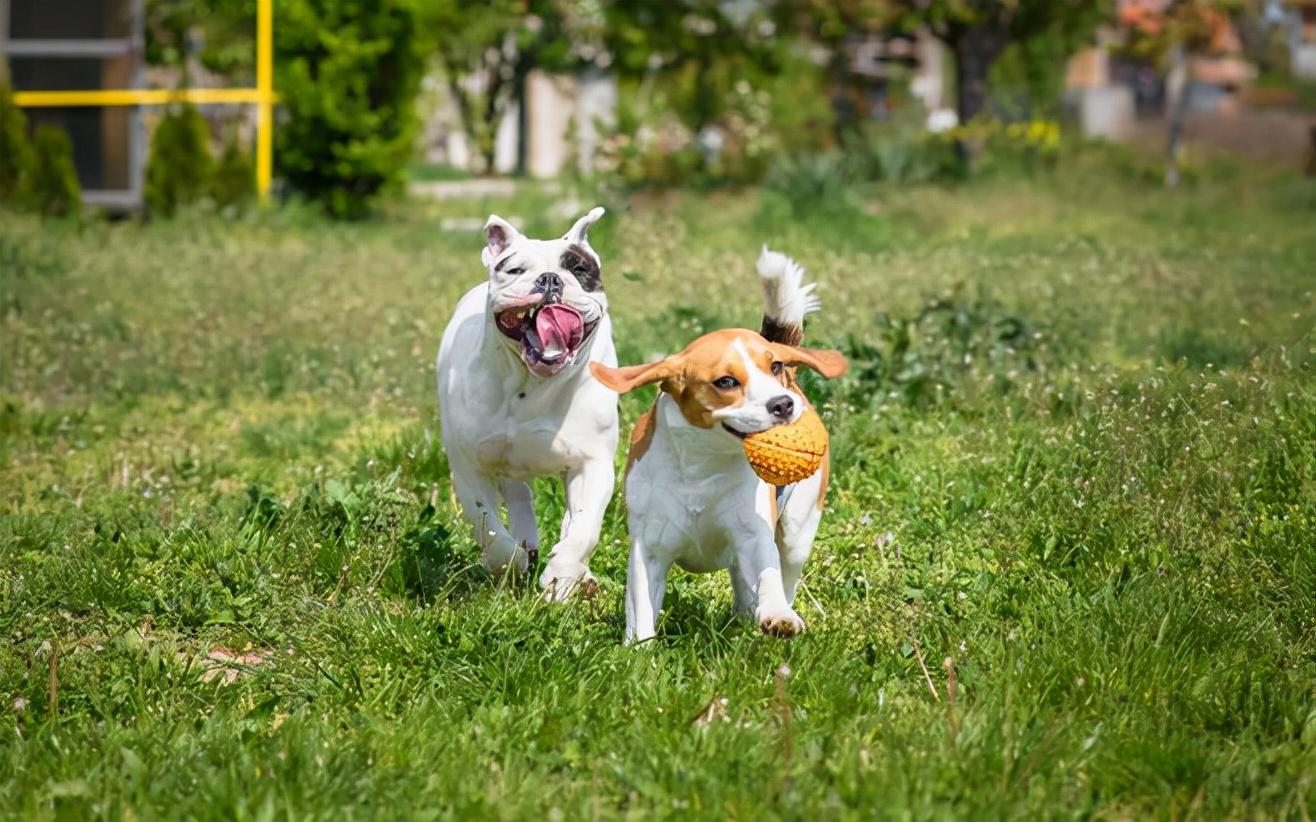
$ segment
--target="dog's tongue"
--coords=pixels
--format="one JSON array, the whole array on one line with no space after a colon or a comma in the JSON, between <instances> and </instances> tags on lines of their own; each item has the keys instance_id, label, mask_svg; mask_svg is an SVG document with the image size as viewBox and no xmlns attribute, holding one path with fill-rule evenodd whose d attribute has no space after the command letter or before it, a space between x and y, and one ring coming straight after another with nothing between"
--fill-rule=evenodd
<instances>
[{"instance_id":1,"label":"dog's tongue","mask_svg":"<svg viewBox=\"0 0 1316 822\"><path fill-rule=\"evenodd\" d=\"M580 314L573 308L560 304L551 304L540 309L535 316L536 332L542 347L542 359L550 362L557 360L576 349L583 340L583 325Z\"/></svg>"}]
</instances>

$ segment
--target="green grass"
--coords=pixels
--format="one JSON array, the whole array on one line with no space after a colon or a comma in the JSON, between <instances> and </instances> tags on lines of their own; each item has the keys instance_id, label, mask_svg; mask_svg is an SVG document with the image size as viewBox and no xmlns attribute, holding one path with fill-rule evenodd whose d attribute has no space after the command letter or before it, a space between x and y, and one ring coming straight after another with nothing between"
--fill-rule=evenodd
<instances>
[{"instance_id":1,"label":"green grass","mask_svg":"<svg viewBox=\"0 0 1316 822\"><path fill-rule=\"evenodd\" d=\"M488 580L452 502L433 411L432 354L455 299L482 276L477 236L439 231L441 216L519 215L531 234L563 231L547 200L398 205L371 223L332 226L292 207L230 222L194 214L163 223L47 223L0 213L0 810L10 818L680 817L735 818L1307 818L1316 803L1316 281L1316 192L1309 183L1241 169L1207 169L1193 188L1168 193L1088 153L1049 173L942 187L872 188L813 220L749 192L612 197L597 236L623 360L677 349L703 329L758 321L752 259L763 241L796 255L823 284L824 311L809 326L811 342L843 346L856 367L837 383L809 382L834 436L834 488L798 604L809 631L784 643L730 619L726 577L674 574L657 642L623 649L624 514L613 505L594 562L602 595L556 608ZM542 532L555 532L562 494L540 482ZM725 721L693 721L713 700L725 699ZM624 431L652 398L623 399ZM946 658L958 681L949 700Z\"/></svg>"}]
</instances>

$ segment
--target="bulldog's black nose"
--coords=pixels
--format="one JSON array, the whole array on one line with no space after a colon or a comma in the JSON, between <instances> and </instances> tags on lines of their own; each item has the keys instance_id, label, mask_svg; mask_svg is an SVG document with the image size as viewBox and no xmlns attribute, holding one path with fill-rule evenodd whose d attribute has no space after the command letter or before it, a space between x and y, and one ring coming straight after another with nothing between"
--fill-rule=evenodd
<instances>
[{"instance_id":1,"label":"bulldog's black nose","mask_svg":"<svg viewBox=\"0 0 1316 822\"><path fill-rule=\"evenodd\" d=\"M793 412L794 406L793 399L787 395L780 395L773 398L766 403L766 407L770 414L780 420L789 420Z\"/></svg>"},{"instance_id":2,"label":"bulldog's black nose","mask_svg":"<svg viewBox=\"0 0 1316 822\"><path fill-rule=\"evenodd\" d=\"M555 272L545 272L536 279L532 293L544 293L543 304L549 304L561 301L563 282Z\"/></svg>"}]
</instances>

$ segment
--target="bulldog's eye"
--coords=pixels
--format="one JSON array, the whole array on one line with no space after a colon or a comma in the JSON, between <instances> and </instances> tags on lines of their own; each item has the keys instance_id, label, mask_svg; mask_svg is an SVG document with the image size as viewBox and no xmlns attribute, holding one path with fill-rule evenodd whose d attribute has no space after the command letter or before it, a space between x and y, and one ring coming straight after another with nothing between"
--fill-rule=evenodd
<instances>
[{"instance_id":1,"label":"bulldog's eye","mask_svg":"<svg viewBox=\"0 0 1316 822\"><path fill-rule=\"evenodd\" d=\"M774 376L780 376L784 371L784 363L780 361L774 361L771 366L771 371Z\"/></svg>"},{"instance_id":2,"label":"bulldog's eye","mask_svg":"<svg viewBox=\"0 0 1316 822\"><path fill-rule=\"evenodd\" d=\"M733 390L741 385L740 381L732 376L728 375L719 378L711 383L720 390Z\"/></svg>"},{"instance_id":3,"label":"bulldog's eye","mask_svg":"<svg viewBox=\"0 0 1316 822\"><path fill-rule=\"evenodd\" d=\"M505 274L509 276L518 276L524 273L525 269L521 267L516 267L507 270Z\"/></svg>"}]
</instances>

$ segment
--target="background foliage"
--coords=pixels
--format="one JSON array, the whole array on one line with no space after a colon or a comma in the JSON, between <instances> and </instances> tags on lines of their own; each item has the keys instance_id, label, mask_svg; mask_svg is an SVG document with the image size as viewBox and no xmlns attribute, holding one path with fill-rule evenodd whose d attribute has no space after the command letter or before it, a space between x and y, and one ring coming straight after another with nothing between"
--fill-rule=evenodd
<instances>
[{"instance_id":1,"label":"background foliage","mask_svg":"<svg viewBox=\"0 0 1316 822\"><path fill-rule=\"evenodd\" d=\"M207 121L193 105L183 104L169 109L157 124L152 135L150 151L145 172L144 199L152 213L162 216L172 216L178 208L195 202L210 193L214 185L215 165L210 149L210 133Z\"/></svg>"},{"instance_id":2,"label":"background foliage","mask_svg":"<svg viewBox=\"0 0 1316 822\"><path fill-rule=\"evenodd\" d=\"M1092 40L1098 25L1115 20L1116 3L1072 0L780 0L765 4L690 0L656 3L633 0L497 0L489 3L401 0L296 0L278 6L279 85L288 91L279 141L279 167L288 186L341 216L362 216L411 158L418 130L414 102L421 75L432 69L454 106L457 123L477 158L466 171L492 173L497 129L522 98L531 71L613 75L621 90L615 122L601 123L607 136L592 166L625 187L756 182L780 159L797 152L856 148L880 131L882 143L911 158L928 155L927 141L904 124L884 128L890 109L917 108L905 95L899 59L888 63L889 78L881 83L852 71L851 50L860 39L931 32L950 50L955 104L961 124L979 117L1008 123L1062 119L1061 90L1067 57ZM154 63L181 68L183 83L196 65L244 84L252 77L254 0L150 0L147 5L148 55ZM1243 7L1239 0L1185 0L1172 4L1166 23L1155 35L1134 37L1127 48L1142 56L1200 43L1205 22ZM960 132L954 145L960 169L930 172L945 179L963 178L990 147L970 142Z\"/></svg>"},{"instance_id":3,"label":"background foliage","mask_svg":"<svg viewBox=\"0 0 1316 822\"><path fill-rule=\"evenodd\" d=\"M585 33L591 4L556 0L496 0L486 3L470 3L459 0L434 0L418 4L417 13L423 52L436 54L450 98L455 102L461 127L480 158L483 172L493 173L496 130L512 104L524 95L526 80L531 70L568 71L586 67L590 51L579 40ZM483 82L472 82L474 77L483 78Z\"/></svg>"},{"instance_id":4,"label":"background foliage","mask_svg":"<svg viewBox=\"0 0 1316 822\"><path fill-rule=\"evenodd\" d=\"M23 111L13 103L12 89L6 80L0 78L0 202L12 201L18 194L22 178L31 163L30 148L27 131L27 121Z\"/></svg>"},{"instance_id":5,"label":"background foliage","mask_svg":"<svg viewBox=\"0 0 1316 822\"><path fill-rule=\"evenodd\" d=\"M399 179L403 167L411 159L417 127L414 103L423 63L416 49L418 33L414 4L405 0L363 0L349 5L329 0L290 0L277 4L275 26L278 86L287 118L279 125L276 154L279 169L293 189L320 204L330 215L359 218L382 190Z\"/></svg>"},{"instance_id":6,"label":"background foliage","mask_svg":"<svg viewBox=\"0 0 1316 822\"><path fill-rule=\"evenodd\" d=\"M76 215L81 207L81 189L73 162L72 143L67 133L58 127L42 125L36 129L32 138L31 164L21 183L20 202L25 206L43 215L58 217Z\"/></svg>"},{"instance_id":7,"label":"background foliage","mask_svg":"<svg viewBox=\"0 0 1316 822\"><path fill-rule=\"evenodd\" d=\"M216 166L213 190L213 197L220 208L239 208L249 203L256 195L254 168L250 154L245 151L235 134L231 136L225 143L221 154Z\"/></svg>"}]
</instances>

